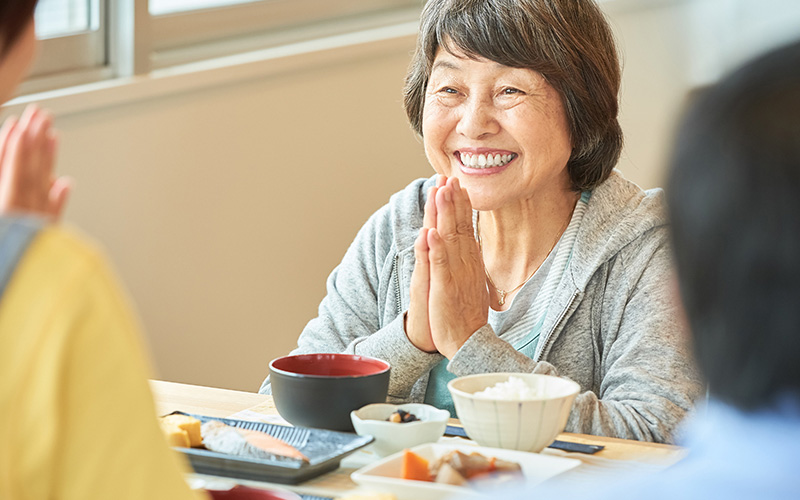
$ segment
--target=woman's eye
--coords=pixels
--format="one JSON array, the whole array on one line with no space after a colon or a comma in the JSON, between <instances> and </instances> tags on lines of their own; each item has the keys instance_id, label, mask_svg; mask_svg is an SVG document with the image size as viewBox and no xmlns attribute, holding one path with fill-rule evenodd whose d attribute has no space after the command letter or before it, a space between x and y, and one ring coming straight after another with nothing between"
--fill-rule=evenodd
<instances>
[{"instance_id":1,"label":"woman's eye","mask_svg":"<svg viewBox=\"0 0 800 500\"><path fill-rule=\"evenodd\" d=\"M501 93L504 95L522 94L522 91L518 89L510 87L508 87L503 89Z\"/></svg>"},{"instance_id":2,"label":"woman's eye","mask_svg":"<svg viewBox=\"0 0 800 500\"><path fill-rule=\"evenodd\" d=\"M457 90L454 89L450 87L442 87L444 88L440 89L440 92L445 94L454 95L458 93Z\"/></svg>"}]
</instances>

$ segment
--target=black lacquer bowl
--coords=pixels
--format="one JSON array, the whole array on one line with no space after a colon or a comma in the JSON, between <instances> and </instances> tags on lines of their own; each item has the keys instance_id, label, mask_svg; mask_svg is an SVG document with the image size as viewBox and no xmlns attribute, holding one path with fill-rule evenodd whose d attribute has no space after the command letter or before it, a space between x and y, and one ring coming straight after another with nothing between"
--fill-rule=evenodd
<instances>
[{"instance_id":1,"label":"black lacquer bowl","mask_svg":"<svg viewBox=\"0 0 800 500\"><path fill-rule=\"evenodd\" d=\"M368 404L386 401L391 366L387 362L374 358L356 355L329 353L318 353L280 357L270 363L270 379L273 398L277 409L281 416L293 425L341 431L353 431L350 412Z\"/></svg>"}]
</instances>

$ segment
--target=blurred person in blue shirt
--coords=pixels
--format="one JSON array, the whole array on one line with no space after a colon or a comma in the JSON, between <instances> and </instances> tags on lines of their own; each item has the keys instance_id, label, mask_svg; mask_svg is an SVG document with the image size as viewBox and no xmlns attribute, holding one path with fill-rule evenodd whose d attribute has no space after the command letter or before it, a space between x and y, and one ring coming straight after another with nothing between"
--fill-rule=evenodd
<instances>
[{"instance_id":1,"label":"blurred person in blue shirt","mask_svg":"<svg viewBox=\"0 0 800 500\"><path fill-rule=\"evenodd\" d=\"M506 498L584 498L590 493L593 498L728 498L800 498L797 451L800 444L800 41L756 59L699 95L679 125L669 176L667 193L681 297L692 332L695 355L709 387L709 403L687 422L684 444L690 450L686 459L655 475L611 478L602 484L569 484L566 480L547 483L540 489L502 496Z\"/></svg>"}]
</instances>

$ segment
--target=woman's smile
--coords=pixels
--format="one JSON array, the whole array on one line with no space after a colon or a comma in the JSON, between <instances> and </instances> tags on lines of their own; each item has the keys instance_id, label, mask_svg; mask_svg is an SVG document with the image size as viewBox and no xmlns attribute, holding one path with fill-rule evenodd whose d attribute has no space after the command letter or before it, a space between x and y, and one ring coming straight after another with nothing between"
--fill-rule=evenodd
<instances>
[{"instance_id":1,"label":"woman's smile","mask_svg":"<svg viewBox=\"0 0 800 500\"><path fill-rule=\"evenodd\" d=\"M518 154L510 151L487 148L464 148L457 150L453 153L455 160L459 165L460 171L466 175L487 175L496 174L501 172L518 157Z\"/></svg>"},{"instance_id":2,"label":"woman's smile","mask_svg":"<svg viewBox=\"0 0 800 500\"><path fill-rule=\"evenodd\" d=\"M504 150L499 150L487 148L462 148L454 152L454 157L460 162L462 169L467 173L472 173L471 170L486 170L498 167L504 167L518 157L517 153Z\"/></svg>"}]
</instances>

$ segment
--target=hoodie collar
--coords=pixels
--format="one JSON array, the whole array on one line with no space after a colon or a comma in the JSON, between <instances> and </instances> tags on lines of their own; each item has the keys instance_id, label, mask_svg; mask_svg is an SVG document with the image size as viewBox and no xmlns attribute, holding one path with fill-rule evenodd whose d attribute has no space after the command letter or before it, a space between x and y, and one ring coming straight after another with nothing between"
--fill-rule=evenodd
<instances>
[{"instance_id":1,"label":"hoodie collar","mask_svg":"<svg viewBox=\"0 0 800 500\"><path fill-rule=\"evenodd\" d=\"M667 224L664 202L663 190L655 189L644 191L636 184L624 178L619 171L614 170L608 179L593 190L585 215L577 235L569 272L576 288L583 291L594 273L601 265L617 254L626 246L640 237L643 233Z\"/></svg>"}]
</instances>

